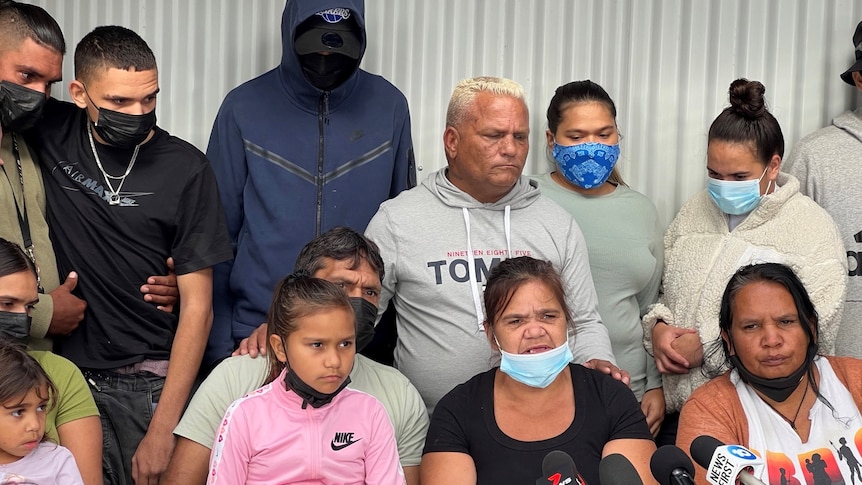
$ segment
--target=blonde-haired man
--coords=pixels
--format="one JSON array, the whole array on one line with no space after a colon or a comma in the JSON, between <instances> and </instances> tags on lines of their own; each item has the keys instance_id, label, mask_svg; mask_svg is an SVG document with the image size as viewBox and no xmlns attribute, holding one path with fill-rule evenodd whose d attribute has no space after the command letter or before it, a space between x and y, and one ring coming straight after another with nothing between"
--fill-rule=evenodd
<instances>
[{"instance_id":1,"label":"blonde-haired man","mask_svg":"<svg viewBox=\"0 0 862 485\"><path fill-rule=\"evenodd\" d=\"M442 135L448 167L430 175L422 184L383 204L366 229L366 235L378 244L386 266L380 308L392 298L397 314L398 341L395 351L395 365L415 384L430 411L447 391L490 367L494 357L481 328L484 319L482 291L489 270L502 259L524 255L551 261L562 274L575 321L576 336L572 344L576 362L589 362L624 380L627 376L614 366L608 334L600 319L583 236L571 216L554 203L540 195L537 185L522 175L529 147L529 115L521 85L512 80L493 77L479 77L461 81L453 92L447 112L447 125Z\"/></svg>"}]
</instances>

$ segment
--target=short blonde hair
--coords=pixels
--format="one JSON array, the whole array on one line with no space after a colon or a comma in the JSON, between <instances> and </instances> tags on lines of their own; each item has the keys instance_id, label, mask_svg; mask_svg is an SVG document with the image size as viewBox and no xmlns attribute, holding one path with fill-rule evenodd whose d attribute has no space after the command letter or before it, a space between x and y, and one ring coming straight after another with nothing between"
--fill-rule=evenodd
<instances>
[{"instance_id":1,"label":"short blonde hair","mask_svg":"<svg viewBox=\"0 0 862 485\"><path fill-rule=\"evenodd\" d=\"M461 81L456 85L449 102L446 118L446 126L457 126L465 121L464 119L469 108L478 94L484 92L500 96L508 96L520 100L526 105L524 89L518 82L505 78L484 76L466 79Z\"/></svg>"}]
</instances>

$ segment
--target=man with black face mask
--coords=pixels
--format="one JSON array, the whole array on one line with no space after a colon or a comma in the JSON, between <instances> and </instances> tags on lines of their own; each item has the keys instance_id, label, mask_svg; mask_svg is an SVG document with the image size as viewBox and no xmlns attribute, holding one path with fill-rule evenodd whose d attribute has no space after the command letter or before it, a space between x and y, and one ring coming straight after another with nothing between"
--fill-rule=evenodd
<instances>
[{"instance_id":1,"label":"man with black face mask","mask_svg":"<svg viewBox=\"0 0 862 485\"><path fill-rule=\"evenodd\" d=\"M304 77L315 87L323 91L331 91L345 82L358 67L363 50L362 33L355 15L351 15L348 8L341 12L334 8L332 13L314 14L296 27L295 48Z\"/></svg>"},{"instance_id":2,"label":"man with black face mask","mask_svg":"<svg viewBox=\"0 0 862 485\"><path fill-rule=\"evenodd\" d=\"M214 124L207 152L215 171L235 252L235 260L214 268L214 320L208 351L208 360L213 361L230 354L235 343L247 336L265 320L272 288L284 276L280 270L291 265L305 242L334 226L365 227L383 201L416 184L409 114L405 96L386 80L358 68L366 49L365 12L363 0L288 0L282 17L282 57L280 66L234 89L226 96Z\"/></svg>"},{"instance_id":3,"label":"man with black face mask","mask_svg":"<svg viewBox=\"0 0 862 485\"><path fill-rule=\"evenodd\" d=\"M40 160L48 203L48 219L60 271L77 271L81 276L77 289L88 303L82 324L57 344L58 353L77 364L87 379L101 415L105 437L105 482L114 484L155 483L168 464L174 441L172 434L188 398L200 364L211 323L212 266L232 257L215 180L208 161L200 151L156 126L155 111L159 84L155 57L146 42L128 28L109 26L96 28L82 39L75 51L75 78L68 88L74 104L49 99L42 119L27 135ZM174 258L180 299L179 314L164 312L139 297L138 282L157 271L169 255Z\"/></svg>"},{"instance_id":4,"label":"man with black face mask","mask_svg":"<svg viewBox=\"0 0 862 485\"><path fill-rule=\"evenodd\" d=\"M0 158L3 162L0 177L0 236L21 246L40 268L40 287L47 288L53 298L46 298L33 310L30 347L41 350L51 350L51 340L44 339L49 333L64 334L76 327L82 318L85 304L69 292L74 288L75 274L67 285L61 286L45 217L45 202L41 176L21 133L33 126L40 117L52 84L60 80L62 60L65 50L65 43L59 27L51 16L39 7L4 2L0 8L0 122L2 129L0 136ZM56 311L56 322L51 320Z\"/></svg>"},{"instance_id":5,"label":"man with black face mask","mask_svg":"<svg viewBox=\"0 0 862 485\"><path fill-rule=\"evenodd\" d=\"M254 358L247 354L226 359L217 366L196 392L174 433L178 437L174 455L163 482L170 485L203 484L206 480L210 450L225 411L232 402L262 385L268 373L268 360L262 357ZM361 350L369 341L373 331L384 266L376 245L360 233L345 227L335 227L310 242L301 250L293 271L302 271L342 286L350 298L356 313L357 328L356 351ZM379 399L386 409L394 428L399 455L408 485L418 484L418 467L428 425L428 418L424 404L417 390L402 374L393 368L379 364L357 353L348 387L366 392ZM309 401L328 398L315 393L309 396ZM286 274L290 269L281 268ZM273 419L265 415L262 419Z\"/></svg>"},{"instance_id":6,"label":"man with black face mask","mask_svg":"<svg viewBox=\"0 0 862 485\"><path fill-rule=\"evenodd\" d=\"M86 303L73 293L77 283L77 273L71 272L61 286L54 251L49 240L44 189L41 175L22 133L32 127L41 117L53 83L60 81L62 62L66 47L62 32L56 21L43 9L38 6L0 0L0 123L3 129L0 138L0 236L21 245L39 268L40 288L44 293L32 313L32 326L28 345L31 349L50 350L53 343L47 338L67 335L78 326L83 317ZM162 305L172 305L176 295L175 277L152 276L158 287L143 286L147 300ZM172 294L164 298L160 292ZM158 273L167 271L163 267Z\"/></svg>"}]
</instances>

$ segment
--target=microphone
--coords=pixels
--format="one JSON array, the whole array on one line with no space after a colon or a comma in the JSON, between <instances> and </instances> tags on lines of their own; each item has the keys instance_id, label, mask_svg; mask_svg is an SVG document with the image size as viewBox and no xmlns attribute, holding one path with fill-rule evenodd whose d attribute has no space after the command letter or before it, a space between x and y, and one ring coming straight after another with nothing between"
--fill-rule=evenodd
<instances>
[{"instance_id":1,"label":"microphone","mask_svg":"<svg viewBox=\"0 0 862 485\"><path fill-rule=\"evenodd\" d=\"M699 436L692 443L690 447L691 455L697 463L707 469L706 478L711 485L731 485L738 482L744 485L766 485L755 477L762 472L765 462L745 447L738 445L726 445L712 436Z\"/></svg>"},{"instance_id":2,"label":"microphone","mask_svg":"<svg viewBox=\"0 0 862 485\"><path fill-rule=\"evenodd\" d=\"M604 485L644 485L637 471L631 462L625 456L615 453L607 456L602 459L599 464L599 471L600 483Z\"/></svg>"},{"instance_id":3,"label":"microphone","mask_svg":"<svg viewBox=\"0 0 862 485\"><path fill-rule=\"evenodd\" d=\"M553 450L544 457L542 465L543 475L536 481L536 485L584 485L584 481L579 475L572 458L568 453L558 450Z\"/></svg>"},{"instance_id":4,"label":"microphone","mask_svg":"<svg viewBox=\"0 0 862 485\"><path fill-rule=\"evenodd\" d=\"M664 445L656 450L652 456L650 462L650 469L655 479L662 485L694 485L694 465L684 451L673 445Z\"/></svg>"}]
</instances>

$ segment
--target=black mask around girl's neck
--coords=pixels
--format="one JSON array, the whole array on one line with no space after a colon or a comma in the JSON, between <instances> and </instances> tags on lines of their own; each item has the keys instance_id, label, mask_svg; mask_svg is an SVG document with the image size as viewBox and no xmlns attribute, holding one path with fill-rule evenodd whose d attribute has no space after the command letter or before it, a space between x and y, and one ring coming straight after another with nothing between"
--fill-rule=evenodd
<instances>
[{"instance_id":1,"label":"black mask around girl's neck","mask_svg":"<svg viewBox=\"0 0 862 485\"><path fill-rule=\"evenodd\" d=\"M336 390L331 393L321 393L301 380L297 375L288 368L286 372L284 380L288 389L293 391L303 400L302 409L306 409L309 404L314 408L319 408L327 404L346 387L351 381L348 375L343 382Z\"/></svg>"},{"instance_id":2,"label":"black mask around girl's neck","mask_svg":"<svg viewBox=\"0 0 862 485\"><path fill-rule=\"evenodd\" d=\"M809 345L805 361L799 368L788 376L771 379L763 378L755 375L746 369L740 360L736 355L730 356L730 360L744 382L771 399L777 402L784 402L798 387L809 370L816 355L816 345Z\"/></svg>"}]
</instances>

